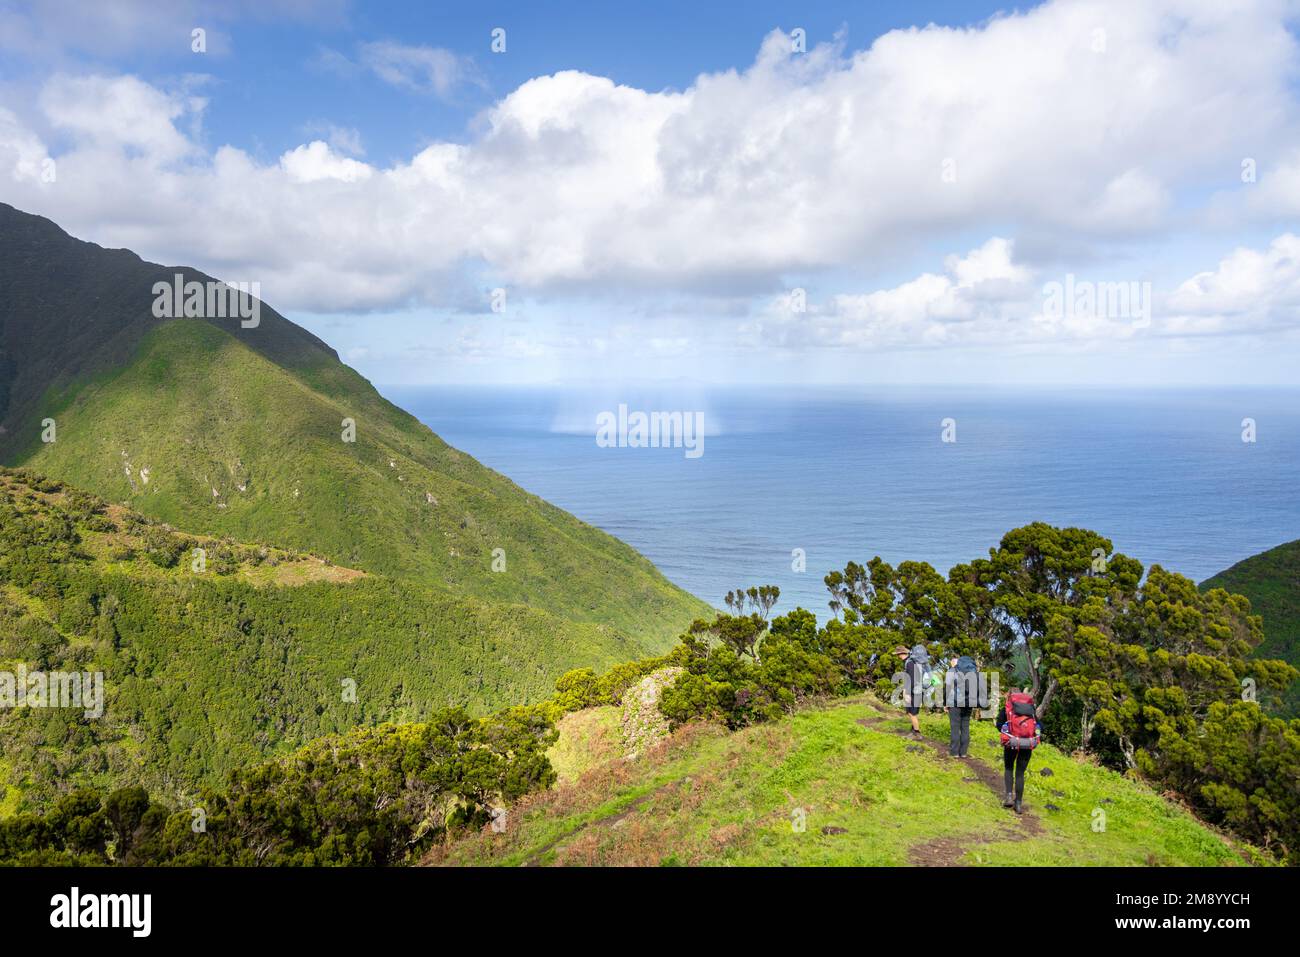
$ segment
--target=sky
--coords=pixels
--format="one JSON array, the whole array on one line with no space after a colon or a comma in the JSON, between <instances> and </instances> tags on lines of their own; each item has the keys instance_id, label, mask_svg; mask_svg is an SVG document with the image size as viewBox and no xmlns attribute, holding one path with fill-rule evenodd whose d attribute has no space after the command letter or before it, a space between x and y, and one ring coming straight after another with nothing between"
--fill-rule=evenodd
<instances>
[{"instance_id":1,"label":"sky","mask_svg":"<svg viewBox=\"0 0 1300 957\"><path fill-rule=\"evenodd\" d=\"M1295 385L1300 350L1300 1L1062 0L1011 8L979 3L578 2L352 3L342 0L0 2L0 201L49 217L77 237L261 287L261 298L329 343L377 385L615 382L868 386L901 384L1167 386Z\"/></svg>"}]
</instances>

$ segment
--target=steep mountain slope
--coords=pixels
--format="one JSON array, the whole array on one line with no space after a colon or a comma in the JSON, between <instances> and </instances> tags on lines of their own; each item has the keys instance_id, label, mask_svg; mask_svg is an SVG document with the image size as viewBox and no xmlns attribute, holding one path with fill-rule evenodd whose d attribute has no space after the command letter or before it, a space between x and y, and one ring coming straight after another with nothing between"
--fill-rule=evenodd
<instances>
[{"instance_id":1,"label":"steep mountain slope","mask_svg":"<svg viewBox=\"0 0 1300 957\"><path fill-rule=\"evenodd\" d=\"M924 743L910 741L899 713L864 697L730 734L712 726L688 725L636 763L613 760L513 807L501 834L486 828L430 852L426 864L744 865L1233 865L1253 860L1250 848L1237 848L1187 813L1142 785L1105 769L1076 761L1045 744L1035 752L1026 781L1027 813L1021 818L1000 806L1001 754L989 722L974 723L971 760L959 761L946 756L947 719L923 716Z\"/></svg>"},{"instance_id":2,"label":"steep mountain slope","mask_svg":"<svg viewBox=\"0 0 1300 957\"><path fill-rule=\"evenodd\" d=\"M41 807L71 787L141 785L160 798L182 800L202 784L219 784L236 768L326 735L389 720L416 721L442 706L459 705L479 713L549 695L558 675L575 666L609 667L644 651L637 643L620 641L595 625L563 622L542 611L450 596L441 590L339 567L315 556L182 533L33 473L0 470L0 671L103 672L103 714L87 716L81 707L0 708L0 812Z\"/></svg>"},{"instance_id":3,"label":"steep mountain slope","mask_svg":"<svg viewBox=\"0 0 1300 957\"><path fill-rule=\"evenodd\" d=\"M495 602L522 604L579 624L601 626L618 645L633 640L662 648L706 607L671 584L633 549L547 503L446 445L416 419L389 403L320 341L263 305L258 327L244 330L236 320L154 319L152 285L182 271L186 279L207 280L202 274L144 263L132 254L77 242L47 221L0 206L0 382L5 394L0 460L21 463L194 532L228 535L317 553L333 561ZM55 442L41 442L40 421L56 422ZM355 422L355 441L344 441L345 419Z\"/></svg>"},{"instance_id":4,"label":"steep mountain slope","mask_svg":"<svg viewBox=\"0 0 1300 957\"><path fill-rule=\"evenodd\" d=\"M192 269L167 267L146 262L129 250L104 248L72 238L51 221L0 203L0 457L11 460L14 450L38 442L41 406L47 390L62 391L73 381L112 369L129 360L141 338L159 323L152 313L154 283L171 282L176 273L200 282L210 278ZM273 361L304 376L318 376L322 387L343 368L328 345L263 304L258 327L247 329L231 320L211 320Z\"/></svg>"},{"instance_id":5,"label":"steep mountain slope","mask_svg":"<svg viewBox=\"0 0 1300 957\"><path fill-rule=\"evenodd\" d=\"M1200 587L1204 590L1219 587L1244 595L1250 600L1252 611L1263 618L1264 640L1255 653L1259 657L1283 659L1295 666L1300 666L1300 540L1278 546L1244 560L1203 582ZM1300 716L1300 682L1289 689L1283 703L1284 715L1294 717Z\"/></svg>"}]
</instances>

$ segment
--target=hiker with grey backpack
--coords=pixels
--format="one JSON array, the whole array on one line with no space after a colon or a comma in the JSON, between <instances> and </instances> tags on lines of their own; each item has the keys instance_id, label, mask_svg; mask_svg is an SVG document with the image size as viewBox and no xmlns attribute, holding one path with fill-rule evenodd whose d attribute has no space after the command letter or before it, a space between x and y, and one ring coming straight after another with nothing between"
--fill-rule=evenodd
<instances>
[{"instance_id":1,"label":"hiker with grey backpack","mask_svg":"<svg viewBox=\"0 0 1300 957\"><path fill-rule=\"evenodd\" d=\"M978 667L974 658L968 655L952 658L945 679L944 705L948 713L950 725L950 738L949 753L951 757L964 758L969 757L970 735L970 724L973 712L979 704L978 685Z\"/></svg>"},{"instance_id":2,"label":"hiker with grey backpack","mask_svg":"<svg viewBox=\"0 0 1300 957\"><path fill-rule=\"evenodd\" d=\"M1005 790L1004 807L1013 807L1017 814L1023 813L1023 797L1025 772L1033 751L1040 741L1041 737L1033 696L1017 688L1012 688L1006 697L1003 720L1000 725L1001 739L1004 750L1004 778Z\"/></svg>"},{"instance_id":3,"label":"hiker with grey backpack","mask_svg":"<svg viewBox=\"0 0 1300 957\"><path fill-rule=\"evenodd\" d=\"M929 655L923 644L918 643L909 650L906 646L900 645L895 648L895 655L903 662L902 683L902 701L912 727L911 733L912 737L918 739L922 737L919 725L919 714L928 694L932 697L930 690L936 683L936 679L931 668Z\"/></svg>"}]
</instances>

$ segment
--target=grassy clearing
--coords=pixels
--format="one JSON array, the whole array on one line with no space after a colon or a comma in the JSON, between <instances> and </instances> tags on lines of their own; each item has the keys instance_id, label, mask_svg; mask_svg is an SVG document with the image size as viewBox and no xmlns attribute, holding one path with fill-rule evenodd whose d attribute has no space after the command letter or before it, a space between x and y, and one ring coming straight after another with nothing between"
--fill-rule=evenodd
<instances>
[{"instance_id":1,"label":"grassy clearing","mask_svg":"<svg viewBox=\"0 0 1300 957\"><path fill-rule=\"evenodd\" d=\"M584 773L597 766L622 759L623 747L619 707L608 706L587 709L566 715L557 724L561 736L548 752L548 757L557 774L559 782L567 784L575 781Z\"/></svg>"},{"instance_id":2,"label":"grassy clearing","mask_svg":"<svg viewBox=\"0 0 1300 957\"><path fill-rule=\"evenodd\" d=\"M687 727L640 762L599 766L516 809L505 834L474 834L432 854L428 863L486 864L709 865L1229 865L1243 863L1243 855L1213 831L1139 783L1042 746L1031 761L1026 789L1029 814L1018 819L968 765L902 735L907 720L867 699L856 699L729 735L719 728ZM973 732L972 754L1001 773L1001 755L991 723L979 722ZM944 715L923 718L923 734L946 745L947 723ZM584 729L595 717L575 723Z\"/></svg>"}]
</instances>

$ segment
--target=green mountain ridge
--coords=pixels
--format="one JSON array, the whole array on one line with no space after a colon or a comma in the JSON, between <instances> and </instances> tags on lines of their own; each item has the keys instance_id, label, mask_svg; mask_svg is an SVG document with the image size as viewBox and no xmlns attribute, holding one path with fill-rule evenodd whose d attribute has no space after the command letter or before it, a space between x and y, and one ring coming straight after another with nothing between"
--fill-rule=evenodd
<instances>
[{"instance_id":1,"label":"green mountain ridge","mask_svg":"<svg viewBox=\"0 0 1300 957\"><path fill-rule=\"evenodd\" d=\"M127 362L144 336L159 323L152 313L154 283L172 283L178 272L187 280L206 282L212 278L189 267L168 267L144 261L128 249L108 249L71 237L51 221L0 202L0 460L12 461L19 451L36 445L47 392L59 393L78 380L109 371ZM212 323L279 364L304 377L317 376L316 385L324 387L342 367L333 348L262 303L259 326L247 330L237 322L213 319Z\"/></svg>"},{"instance_id":2,"label":"green mountain ridge","mask_svg":"<svg viewBox=\"0 0 1300 957\"><path fill-rule=\"evenodd\" d=\"M1200 587L1205 590L1218 587L1246 596L1250 601L1252 610L1263 619L1264 640L1255 652L1257 657L1283 659L1293 665L1300 666L1300 540L1280 545L1244 560L1204 581ZM1286 693L1283 700L1283 713L1289 716L1300 716L1300 683L1296 683Z\"/></svg>"},{"instance_id":3,"label":"green mountain ridge","mask_svg":"<svg viewBox=\"0 0 1300 957\"><path fill-rule=\"evenodd\" d=\"M259 326L244 330L236 320L154 319L152 285L176 274L206 282L203 273L148 264L125 250L108 250L70 238L50 222L0 205L0 423L0 462L25 465L194 533L216 534L312 552L339 563L494 603L528 605L566 622L605 629L613 647L645 642L644 651L664 647L708 606L674 586L635 550L524 490L445 443L410 415L388 402L326 345L263 304ZM39 423L48 418L56 422L55 442L41 442ZM345 419L355 424L355 442L344 441Z\"/></svg>"}]
</instances>

